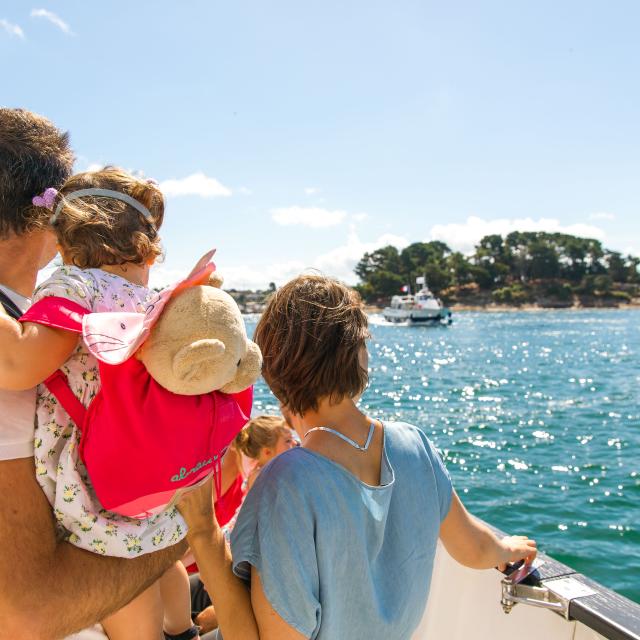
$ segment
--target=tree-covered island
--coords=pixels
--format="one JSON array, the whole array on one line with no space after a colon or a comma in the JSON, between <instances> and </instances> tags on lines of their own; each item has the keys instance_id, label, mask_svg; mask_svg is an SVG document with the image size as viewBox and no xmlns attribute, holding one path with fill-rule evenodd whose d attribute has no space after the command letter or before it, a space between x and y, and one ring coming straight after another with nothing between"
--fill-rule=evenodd
<instances>
[{"instance_id":1,"label":"tree-covered island","mask_svg":"<svg viewBox=\"0 0 640 640\"><path fill-rule=\"evenodd\" d=\"M490 235L484 236L471 256L453 251L441 241L413 243L400 251L395 246L386 246L365 254L354 269L361 282L356 287L368 304L383 306L407 284L415 292L416 277L425 276L430 289L448 305L475 306L503 305L510 306L535 305L540 307L613 306L635 302L640 295L640 258L605 249L600 241L559 233L535 232L512 232L506 236Z\"/></svg>"}]
</instances>

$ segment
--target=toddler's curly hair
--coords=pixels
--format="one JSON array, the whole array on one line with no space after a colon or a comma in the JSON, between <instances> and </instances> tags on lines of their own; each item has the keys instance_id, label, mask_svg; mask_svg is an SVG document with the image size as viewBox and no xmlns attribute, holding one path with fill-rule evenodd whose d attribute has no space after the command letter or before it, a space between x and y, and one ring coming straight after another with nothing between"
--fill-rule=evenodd
<instances>
[{"instance_id":1,"label":"toddler's curly hair","mask_svg":"<svg viewBox=\"0 0 640 640\"><path fill-rule=\"evenodd\" d=\"M138 178L117 167L107 166L101 170L77 174L67 180L56 198L54 210L63 202L52 224L65 260L81 268L98 268L103 265L115 265L127 263L142 264L151 262L163 253L158 232L164 219L164 198L157 185L142 178ZM153 221L147 220L140 212L126 202L106 196L83 196L67 202L63 198L83 189L103 189L116 191L134 198L149 210Z\"/></svg>"},{"instance_id":2,"label":"toddler's curly hair","mask_svg":"<svg viewBox=\"0 0 640 640\"><path fill-rule=\"evenodd\" d=\"M252 459L257 459L260 455L261 450L266 447L275 447L281 435L286 435L288 428L284 419L281 417L269 415L261 415L250 420L248 424L244 427L236 437L234 441L237 448L248 457Z\"/></svg>"}]
</instances>

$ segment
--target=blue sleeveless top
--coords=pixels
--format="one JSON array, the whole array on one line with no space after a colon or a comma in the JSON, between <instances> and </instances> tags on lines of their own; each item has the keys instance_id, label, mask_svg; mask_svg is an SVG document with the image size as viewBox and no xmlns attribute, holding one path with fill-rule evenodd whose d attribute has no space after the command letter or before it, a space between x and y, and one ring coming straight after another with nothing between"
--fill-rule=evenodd
<instances>
[{"instance_id":1,"label":"blue sleeveless top","mask_svg":"<svg viewBox=\"0 0 640 640\"><path fill-rule=\"evenodd\" d=\"M343 467L320 454L304 448L295 448L280 455L263 469L241 508L231 539L234 573L248 581L252 565L259 572L266 597L278 614L291 626L308 638L323 640L366 640L410 638L421 619L426 605L440 525L449 510L452 494L451 481L440 457L426 436L416 427L403 423L385 423L380 486L368 486Z\"/></svg>"}]
</instances>

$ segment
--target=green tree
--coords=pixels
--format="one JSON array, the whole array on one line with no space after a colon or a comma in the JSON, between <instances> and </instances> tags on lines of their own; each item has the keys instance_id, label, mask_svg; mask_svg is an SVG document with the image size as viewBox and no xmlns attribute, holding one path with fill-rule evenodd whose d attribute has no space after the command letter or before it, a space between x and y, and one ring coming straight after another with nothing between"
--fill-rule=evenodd
<instances>
[{"instance_id":1,"label":"green tree","mask_svg":"<svg viewBox=\"0 0 640 640\"><path fill-rule=\"evenodd\" d=\"M529 244L528 249L528 255L527 274L530 278L537 279L550 279L559 277L560 273L560 262L554 245L544 241L543 239L538 238Z\"/></svg>"}]
</instances>

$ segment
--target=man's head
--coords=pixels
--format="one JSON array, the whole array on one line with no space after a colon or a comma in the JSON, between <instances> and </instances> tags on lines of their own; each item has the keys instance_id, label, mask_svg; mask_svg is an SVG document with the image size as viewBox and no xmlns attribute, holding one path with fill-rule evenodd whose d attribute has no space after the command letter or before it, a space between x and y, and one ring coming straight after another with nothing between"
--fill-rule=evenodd
<instances>
[{"instance_id":1,"label":"man's head","mask_svg":"<svg viewBox=\"0 0 640 640\"><path fill-rule=\"evenodd\" d=\"M51 213L46 208L33 206L32 199L51 187L59 189L71 174L74 157L69 145L69 134L59 130L48 120L38 115L22 109L0 108L0 240L6 239L13 235L21 235L45 227Z\"/></svg>"},{"instance_id":2,"label":"man's head","mask_svg":"<svg viewBox=\"0 0 640 640\"><path fill-rule=\"evenodd\" d=\"M368 379L366 351L366 341L369 336L367 317L363 310L361 300L357 292L334 279L316 275L304 275L296 278L277 291L271 299L257 326L254 339L263 352L263 376L284 408L283 415L287 416L288 412L299 415L318 408L320 400L328 398L334 404L346 398L355 399L365 389Z\"/></svg>"}]
</instances>

